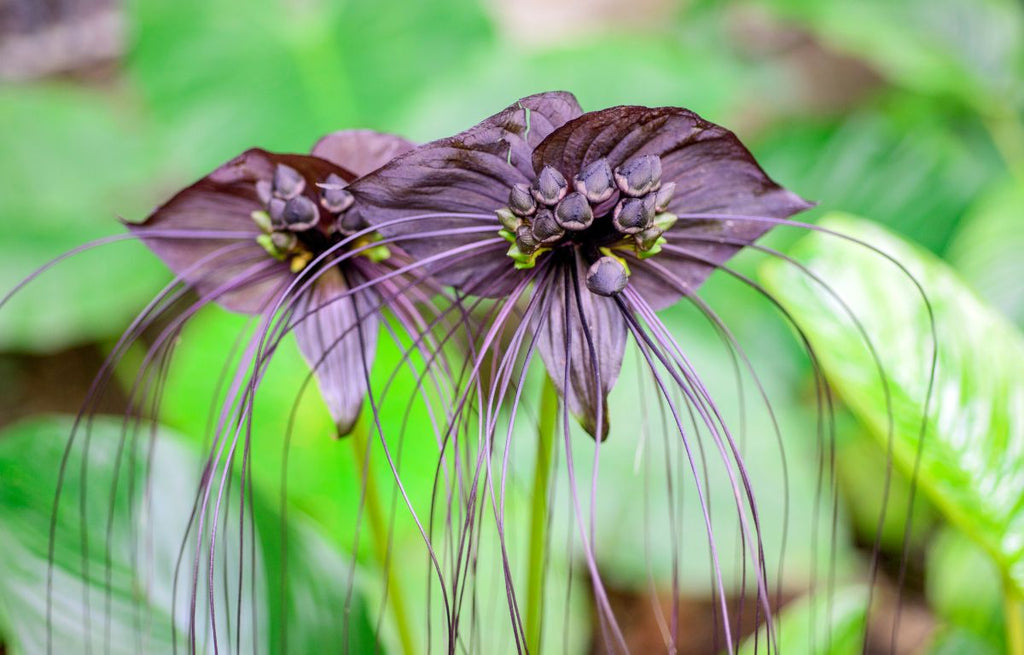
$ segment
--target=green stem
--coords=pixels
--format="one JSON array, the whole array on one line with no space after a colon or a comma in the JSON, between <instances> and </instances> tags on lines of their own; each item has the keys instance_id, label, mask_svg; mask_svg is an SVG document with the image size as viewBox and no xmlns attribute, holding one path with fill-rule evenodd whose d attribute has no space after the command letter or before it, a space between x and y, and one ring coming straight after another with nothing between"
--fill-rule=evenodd
<instances>
[{"instance_id":1,"label":"green stem","mask_svg":"<svg viewBox=\"0 0 1024 655\"><path fill-rule=\"evenodd\" d=\"M1013 655L1024 655L1024 602L1012 583L1007 580L1004 584L1004 608L1006 627L1008 654Z\"/></svg>"},{"instance_id":2,"label":"green stem","mask_svg":"<svg viewBox=\"0 0 1024 655\"><path fill-rule=\"evenodd\" d=\"M374 554L378 564L384 571L387 581L387 591L395 626L404 655L412 655L416 652L404 594L398 577L390 571L389 537L390 532L382 506L378 487L368 453L369 444L366 426L361 420L349 436L357 466L365 485L364 506L367 520L369 524L374 548Z\"/></svg>"},{"instance_id":3,"label":"green stem","mask_svg":"<svg viewBox=\"0 0 1024 655\"><path fill-rule=\"evenodd\" d=\"M552 450L559 406L558 393L550 379L546 376L542 391L532 498L527 588L526 621L525 627L527 650L532 655L538 655L540 651L541 630L544 596L544 564L547 539L548 496L552 459Z\"/></svg>"}]
</instances>

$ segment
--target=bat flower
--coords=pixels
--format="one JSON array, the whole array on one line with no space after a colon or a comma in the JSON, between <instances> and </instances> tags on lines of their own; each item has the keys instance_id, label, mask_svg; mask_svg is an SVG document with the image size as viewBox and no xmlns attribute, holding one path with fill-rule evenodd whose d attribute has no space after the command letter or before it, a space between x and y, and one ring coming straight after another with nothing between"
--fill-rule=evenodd
<instances>
[{"instance_id":1,"label":"bat flower","mask_svg":"<svg viewBox=\"0 0 1024 655\"><path fill-rule=\"evenodd\" d=\"M619 374L634 309L661 309L690 294L733 254L762 235L773 223L811 206L771 180L733 133L681 108L621 106L584 114L571 93L553 92L527 97L460 134L419 146L355 182L349 189L359 202L358 213L427 267L436 278L470 295L501 299L520 298L531 287L540 303L530 326L550 377L583 427L593 436L604 438L608 434L607 395Z\"/></svg>"},{"instance_id":2,"label":"bat flower","mask_svg":"<svg viewBox=\"0 0 1024 655\"><path fill-rule=\"evenodd\" d=\"M387 297L374 282L394 270L395 249L381 243L352 209L355 200L346 187L353 180L412 148L412 144L396 136L366 131L343 131L326 136L317 143L310 155L277 154L258 149L248 150L182 191L154 211L143 223L127 225L177 276L199 294L201 303L213 302L235 312L267 316L280 308L291 312L293 329L301 352L312 369L341 436L349 432L358 417L367 388L363 368L372 364L376 343L379 309Z\"/></svg>"}]
</instances>

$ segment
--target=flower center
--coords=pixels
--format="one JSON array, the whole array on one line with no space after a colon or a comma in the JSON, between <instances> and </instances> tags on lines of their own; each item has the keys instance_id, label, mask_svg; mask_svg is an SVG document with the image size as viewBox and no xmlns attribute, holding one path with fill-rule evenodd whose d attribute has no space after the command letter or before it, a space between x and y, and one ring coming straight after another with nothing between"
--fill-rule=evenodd
<instances>
[{"instance_id":1,"label":"flower center","mask_svg":"<svg viewBox=\"0 0 1024 655\"><path fill-rule=\"evenodd\" d=\"M678 218L666 211L675 191L675 183L661 183L662 167L658 155L641 155L629 159L613 170L606 159L599 159L580 170L573 178L572 187L561 172L551 166L544 166L533 185L515 184L510 191L508 206L495 211L503 227L499 233L512 244L507 253L519 269L532 268L540 254L561 247L575 247L591 264L587 277L588 289L600 295L612 295L623 289L628 281L629 270L625 260L614 251L631 250L640 260L657 254L665 242L662 235Z\"/></svg>"},{"instance_id":2,"label":"flower center","mask_svg":"<svg viewBox=\"0 0 1024 655\"><path fill-rule=\"evenodd\" d=\"M343 240L367 227L355 213L348 211L354 203L353 195L345 189L347 182L333 172L322 182L318 182L315 190L307 188L306 178L291 166L277 164L272 181L262 180L256 183L256 191L264 209L252 212L252 218L263 232L256 240L273 258L288 262L293 273L299 273L316 257ZM391 255L386 245L371 245L381 239L380 235L373 233L358 238L348 245L348 250L358 250L359 254L375 261L383 261Z\"/></svg>"}]
</instances>

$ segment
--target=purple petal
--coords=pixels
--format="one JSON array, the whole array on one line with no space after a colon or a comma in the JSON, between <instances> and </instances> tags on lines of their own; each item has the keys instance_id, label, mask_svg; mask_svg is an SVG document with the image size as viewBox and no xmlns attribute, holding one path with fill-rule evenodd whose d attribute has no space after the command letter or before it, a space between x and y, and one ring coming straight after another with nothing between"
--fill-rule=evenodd
<instances>
[{"instance_id":1,"label":"purple petal","mask_svg":"<svg viewBox=\"0 0 1024 655\"><path fill-rule=\"evenodd\" d=\"M620 372L627 334L625 321L614 299L593 294L583 286L587 271L580 258L574 257L575 263L558 264L562 269L552 277L546 293L550 294L546 312L536 327L538 348L551 379L566 401L568 408L592 437L607 438L609 428L607 397ZM602 417L598 426L598 410ZM568 387L565 381L568 366Z\"/></svg>"},{"instance_id":2,"label":"purple petal","mask_svg":"<svg viewBox=\"0 0 1024 655\"><path fill-rule=\"evenodd\" d=\"M312 155L326 160L351 172L358 176L363 176L384 165L397 156L413 149L416 144L396 135L367 130L341 130L322 137L314 146L311 152Z\"/></svg>"},{"instance_id":3,"label":"purple petal","mask_svg":"<svg viewBox=\"0 0 1024 655\"><path fill-rule=\"evenodd\" d=\"M261 232L251 217L252 212L264 209L256 191L256 181L271 180L277 163L285 164L300 172L307 180L307 189L315 193L315 183L332 172L350 180L351 174L317 158L298 155L279 155L252 148L218 168L210 174L177 194L157 209L142 224L127 223L128 229L139 237L176 275L182 275L201 295L230 284L233 290L217 298L217 303L232 311L251 314L258 313L268 306L291 274L284 263L272 265L271 272L249 280L254 263L271 258L255 240ZM231 249L225 257L211 257L215 252ZM223 240L210 235L217 232L227 233ZM174 237L164 236L169 232L182 234ZM205 235L189 237L193 232Z\"/></svg>"},{"instance_id":4,"label":"purple petal","mask_svg":"<svg viewBox=\"0 0 1024 655\"><path fill-rule=\"evenodd\" d=\"M487 225L495 210L507 205L511 188L514 184L532 182L531 150L558 126L581 112L571 93L553 92L526 97L461 134L422 145L354 183L350 188L365 219L388 237L408 237L400 241L403 248L418 260L490 237L479 233L459 234L465 228ZM504 256L507 243L468 254L459 259L431 269L443 283L467 289L474 288L481 295L499 296L508 292L514 284L514 277L505 275L506 283L485 284L500 277L511 267L511 260ZM388 221L424 214L449 214L388 227ZM449 237L415 238L422 233L449 230ZM495 234L501 228L495 216L493 222ZM477 214L477 218L461 217L457 214Z\"/></svg>"},{"instance_id":5,"label":"purple petal","mask_svg":"<svg viewBox=\"0 0 1024 655\"><path fill-rule=\"evenodd\" d=\"M367 389L366 372L372 367L378 331L378 302L373 292L348 293L348 289L361 283L359 279L345 279L339 271L332 270L327 272L297 301L293 316L295 336L302 355L314 373L322 395L336 424L339 436L348 434L358 419Z\"/></svg>"},{"instance_id":6,"label":"purple petal","mask_svg":"<svg viewBox=\"0 0 1024 655\"><path fill-rule=\"evenodd\" d=\"M685 215L709 213L727 215L785 218L813 206L772 181L733 133L681 108L653 108L623 106L586 114L557 129L534 151L534 168L539 171L544 165L553 165L569 175L603 157L613 168L638 155L660 155L662 168L662 183L675 182L675 193L666 210L682 217L664 236L670 238L691 233L721 237L742 243L752 243L770 228L769 223L748 221L708 221L687 219ZM654 258L696 289L718 265L728 261L742 246L719 244L701 249L701 256L709 259L714 265L701 264L684 257L658 255ZM640 263L630 280L656 308L667 306L679 298L680 293L650 276L654 275Z\"/></svg>"}]
</instances>

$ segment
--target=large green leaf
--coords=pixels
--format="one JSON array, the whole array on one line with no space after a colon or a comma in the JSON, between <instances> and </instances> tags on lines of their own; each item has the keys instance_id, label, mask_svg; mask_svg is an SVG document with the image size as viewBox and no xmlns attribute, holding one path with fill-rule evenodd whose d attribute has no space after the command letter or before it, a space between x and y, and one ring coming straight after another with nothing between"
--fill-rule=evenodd
<instances>
[{"instance_id":1,"label":"large green leaf","mask_svg":"<svg viewBox=\"0 0 1024 655\"><path fill-rule=\"evenodd\" d=\"M53 652L74 653L86 651L110 653L171 652L173 630L179 650L188 644L189 582L196 539L185 537L203 462L170 432L144 432L126 439L121 420L99 417L81 434L68 459L59 509L56 515L53 568L48 566L49 528L61 460L72 420L56 417L26 421L6 430L0 440L0 538L5 556L0 561L0 625L12 653L45 653L47 579L53 575ZM350 606L349 639L357 648L374 642L359 595L351 606L346 604L348 565L302 518L287 523L256 494L256 543L247 535L244 550L238 540L237 498L226 501L213 584L220 646L228 642L246 652L310 652L311 645L344 641L341 613ZM213 652L209 631L202 629L206 606L205 566L199 566L199 652ZM183 539L186 546L182 573L175 585L174 568ZM241 587L241 625L235 625L239 583ZM288 549L287 569L281 569L283 540ZM242 641L234 642L236 629Z\"/></svg>"},{"instance_id":2,"label":"large green leaf","mask_svg":"<svg viewBox=\"0 0 1024 655\"><path fill-rule=\"evenodd\" d=\"M929 379L934 344L927 307L906 274L867 247L825 234L813 234L801 240L791 253L820 277L861 323L880 361L879 367L843 307L824 288L790 264L778 260L765 267L764 278L771 291L793 312L810 336L832 385L865 425L890 448L896 463L909 475L914 469L916 455L921 455L917 481L936 507L952 522L984 548L1018 589L1024 588L1024 421L1024 339L1006 319L985 305L937 258L866 221L834 214L822 225L867 242L899 261L924 288L934 315L939 360L930 398ZM922 418L928 421L922 435Z\"/></svg>"},{"instance_id":3,"label":"large green leaf","mask_svg":"<svg viewBox=\"0 0 1024 655\"><path fill-rule=\"evenodd\" d=\"M794 654L835 655L852 655L862 652L866 618L868 594L866 589L861 587L850 587L838 590L832 594L821 593L801 599L786 607L777 619L771 652ZM762 629L756 637L749 637L740 648L739 655L751 655L768 651L766 630Z\"/></svg>"},{"instance_id":4,"label":"large green leaf","mask_svg":"<svg viewBox=\"0 0 1024 655\"><path fill-rule=\"evenodd\" d=\"M938 253L943 253L965 211L1005 168L991 147L988 136L978 120L952 113L943 104L903 99L882 109L862 109L838 121L805 120L777 127L752 146L757 157L772 176L807 198L821 203L820 211L843 211L870 217ZM955 121L958 130L950 130L950 124Z\"/></svg>"}]
</instances>

